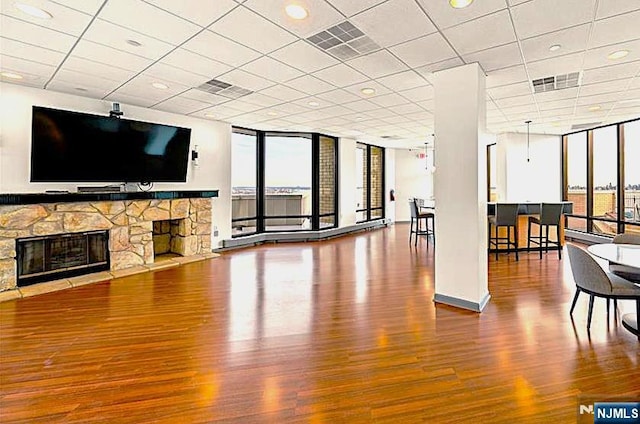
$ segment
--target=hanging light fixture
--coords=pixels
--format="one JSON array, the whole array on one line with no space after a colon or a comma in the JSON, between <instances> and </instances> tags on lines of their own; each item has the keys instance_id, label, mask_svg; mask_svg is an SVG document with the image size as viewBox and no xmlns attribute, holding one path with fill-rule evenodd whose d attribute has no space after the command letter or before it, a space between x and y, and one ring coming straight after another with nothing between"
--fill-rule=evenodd
<instances>
[{"instance_id":1,"label":"hanging light fixture","mask_svg":"<svg viewBox=\"0 0 640 424\"><path fill-rule=\"evenodd\" d=\"M527 125L527 162L530 162L530 123L533 121L529 120L525 121L525 122Z\"/></svg>"}]
</instances>

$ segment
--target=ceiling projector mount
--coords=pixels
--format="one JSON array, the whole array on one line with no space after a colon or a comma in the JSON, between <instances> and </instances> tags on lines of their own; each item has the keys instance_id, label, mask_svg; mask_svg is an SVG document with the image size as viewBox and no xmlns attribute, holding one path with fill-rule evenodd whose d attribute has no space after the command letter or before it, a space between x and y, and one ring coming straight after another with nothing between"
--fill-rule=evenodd
<instances>
[{"instance_id":1,"label":"ceiling projector mount","mask_svg":"<svg viewBox=\"0 0 640 424\"><path fill-rule=\"evenodd\" d=\"M112 110L109 112L109 116L113 118L119 118L124 114L121 110L120 108L120 104L116 102L112 103Z\"/></svg>"}]
</instances>

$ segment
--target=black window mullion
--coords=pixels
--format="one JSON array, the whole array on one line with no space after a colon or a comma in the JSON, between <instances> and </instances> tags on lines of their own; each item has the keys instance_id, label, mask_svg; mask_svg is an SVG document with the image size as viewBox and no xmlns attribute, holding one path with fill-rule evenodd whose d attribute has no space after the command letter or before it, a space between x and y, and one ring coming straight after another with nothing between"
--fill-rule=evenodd
<instances>
[{"instance_id":1,"label":"black window mullion","mask_svg":"<svg viewBox=\"0 0 640 424\"><path fill-rule=\"evenodd\" d=\"M587 187L586 211L587 219L587 233L593 233L593 200L594 195L593 166L594 162L593 153L593 137L594 133L593 130L589 130L586 135L587 135Z\"/></svg>"},{"instance_id":2,"label":"black window mullion","mask_svg":"<svg viewBox=\"0 0 640 424\"><path fill-rule=\"evenodd\" d=\"M367 145L366 152L366 156L367 160L366 163L367 167L366 178L367 191L366 206L366 219L367 221L371 220L371 179L371 145Z\"/></svg>"},{"instance_id":3,"label":"black window mullion","mask_svg":"<svg viewBox=\"0 0 640 424\"><path fill-rule=\"evenodd\" d=\"M265 133L262 131L257 131L257 160L258 164L256 172L257 172L256 208L256 213L257 217L256 222L256 233L262 233L265 229L265 218L264 214L265 210L265 153Z\"/></svg>"},{"instance_id":4,"label":"black window mullion","mask_svg":"<svg viewBox=\"0 0 640 424\"><path fill-rule=\"evenodd\" d=\"M618 151L617 188L617 196L618 212L617 216L618 222L618 233L621 234L625 232L625 189L624 185L625 181L625 169L624 146L625 145L624 128L624 124L617 124L617 134L618 140L617 147Z\"/></svg>"},{"instance_id":5,"label":"black window mullion","mask_svg":"<svg viewBox=\"0 0 640 424\"><path fill-rule=\"evenodd\" d=\"M312 230L319 230L320 226L320 220L319 216L320 210L320 139L319 134L315 133L312 136L312 209L312 216L311 220Z\"/></svg>"}]
</instances>

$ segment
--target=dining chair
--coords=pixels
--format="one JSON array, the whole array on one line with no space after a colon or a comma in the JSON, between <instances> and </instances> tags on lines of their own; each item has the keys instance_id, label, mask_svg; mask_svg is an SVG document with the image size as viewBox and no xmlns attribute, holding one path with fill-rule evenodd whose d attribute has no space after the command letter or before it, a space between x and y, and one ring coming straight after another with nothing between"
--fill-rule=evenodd
<instances>
[{"instance_id":1,"label":"dining chair","mask_svg":"<svg viewBox=\"0 0 640 424\"><path fill-rule=\"evenodd\" d=\"M580 293L583 292L590 296L587 322L587 329L590 330L594 300L595 297L601 297L614 300L614 308L617 309L617 299L627 299L636 300L637 304L637 308L640 308L640 288L631 282L626 280L611 273L606 272L588 252L574 245L568 244L567 246L572 272L576 286L576 291L572 303L570 311L570 315L572 315Z\"/></svg>"},{"instance_id":2,"label":"dining chair","mask_svg":"<svg viewBox=\"0 0 640 424\"><path fill-rule=\"evenodd\" d=\"M609 265L609 270L613 273L621 277L636 283L640 283L640 269L618 264L610 262ZM615 236L613 239L613 244L627 244L640 245L640 234L623 233Z\"/></svg>"},{"instance_id":3,"label":"dining chair","mask_svg":"<svg viewBox=\"0 0 640 424\"><path fill-rule=\"evenodd\" d=\"M430 211L422 211L418 203L418 199L412 199L409 203L411 213L410 230L410 237L409 242L411 243L412 236L415 234L415 245L417 246L418 235L426 235L428 244L428 237L430 236L434 237L434 244L435 242L435 214ZM422 224L423 220L425 225L425 230L422 229ZM429 226L429 220L431 220L431 229Z\"/></svg>"},{"instance_id":4,"label":"dining chair","mask_svg":"<svg viewBox=\"0 0 640 424\"><path fill-rule=\"evenodd\" d=\"M542 260L543 247L546 254L550 244L557 246L559 259L562 259L562 243L560 239L560 223L564 205L561 203L542 203L540 206L540 216L529 216L528 221L528 237L527 248L530 249L531 243L539 244L539 256ZM550 240L549 235L550 227L555 228L556 236L556 240ZM532 225L538 225L539 229L537 236L531 234Z\"/></svg>"},{"instance_id":5,"label":"dining chair","mask_svg":"<svg viewBox=\"0 0 640 424\"><path fill-rule=\"evenodd\" d=\"M512 245L515 251L516 261L518 260L518 229L517 225L518 221L518 214L519 204L497 203L495 206L495 215L489 216L488 221L489 219L489 246L495 246L496 261L498 257L499 252L500 254L499 245L506 245L506 251L508 255L511 251ZM507 227L507 237L499 237L499 227ZM494 237L491 237L491 228L492 224L495 228ZM514 241L512 241L511 234L511 228L514 228Z\"/></svg>"}]
</instances>

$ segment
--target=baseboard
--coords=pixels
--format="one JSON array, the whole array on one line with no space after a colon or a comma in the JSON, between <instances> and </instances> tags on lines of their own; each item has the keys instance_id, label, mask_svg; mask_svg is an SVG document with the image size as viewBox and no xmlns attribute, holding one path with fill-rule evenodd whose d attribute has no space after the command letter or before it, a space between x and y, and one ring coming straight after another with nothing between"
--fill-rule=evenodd
<instances>
[{"instance_id":1,"label":"baseboard","mask_svg":"<svg viewBox=\"0 0 640 424\"><path fill-rule=\"evenodd\" d=\"M378 220L360 223L349 226L316 231L275 232L258 234L228 239L222 241L222 248L212 250L215 252L219 252L227 250L258 245L268 243L303 242L318 241L325 240L357 232L375 229L385 227L393 223L386 219Z\"/></svg>"},{"instance_id":2,"label":"baseboard","mask_svg":"<svg viewBox=\"0 0 640 424\"><path fill-rule=\"evenodd\" d=\"M476 312L482 312L482 311L490 299L490 295L488 292L485 296L481 301L477 303L466 300L453 297L436 293L433 300L437 303L441 303L460 308L470 310Z\"/></svg>"}]
</instances>

